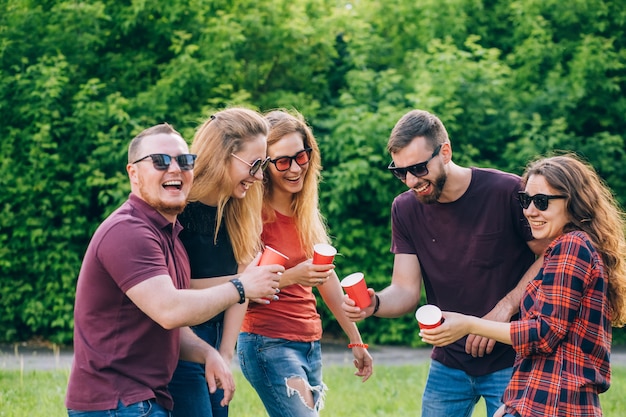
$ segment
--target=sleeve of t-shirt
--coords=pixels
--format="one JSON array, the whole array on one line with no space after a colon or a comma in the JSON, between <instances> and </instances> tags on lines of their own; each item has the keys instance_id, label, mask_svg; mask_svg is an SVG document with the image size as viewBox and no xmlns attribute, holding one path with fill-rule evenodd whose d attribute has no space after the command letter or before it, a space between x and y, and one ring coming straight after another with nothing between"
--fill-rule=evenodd
<instances>
[{"instance_id":1,"label":"sleeve of t-shirt","mask_svg":"<svg viewBox=\"0 0 626 417\"><path fill-rule=\"evenodd\" d=\"M406 201L403 201L404 194L402 194L393 201L391 210L392 232L391 252L395 254L416 254L413 242L411 238L408 226L402 216L406 217L407 205Z\"/></svg>"},{"instance_id":2,"label":"sleeve of t-shirt","mask_svg":"<svg viewBox=\"0 0 626 417\"><path fill-rule=\"evenodd\" d=\"M516 186L513 190L511 194L511 217L513 221L518 234L527 242L533 240L532 231L528 222L528 221L524 215L522 208L519 202L519 197L518 192L524 190L524 189L519 181Z\"/></svg>"},{"instance_id":3,"label":"sleeve of t-shirt","mask_svg":"<svg viewBox=\"0 0 626 417\"><path fill-rule=\"evenodd\" d=\"M124 293L134 286L147 279L160 275L169 275L165 257L165 252L156 231L146 223L136 218L130 218L112 225L101 241L97 249L97 257L103 266Z\"/></svg>"}]
</instances>

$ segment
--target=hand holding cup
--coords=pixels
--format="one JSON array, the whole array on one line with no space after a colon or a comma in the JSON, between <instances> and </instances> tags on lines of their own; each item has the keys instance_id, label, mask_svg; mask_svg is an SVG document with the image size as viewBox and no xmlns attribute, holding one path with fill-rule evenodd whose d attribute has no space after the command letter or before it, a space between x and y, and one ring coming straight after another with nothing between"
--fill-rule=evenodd
<instances>
[{"instance_id":1,"label":"hand holding cup","mask_svg":"<svg viewBox=\"0 0 626 417\"><path fill-rule=\"evenodd\" d=\"M364 309L371 304L371 297L367 289L367 285L364 278L364 274L360 272L356 272L347 276L341 281L341 285L347 294L355 303L360 309Z\"/></svg>"},{"instance_id":2,"label":"hand holding cup","mask_svg":"<svg viewBox=\"0 0 626 417\"><path fill-rule=\"evenodd\" d=\"M278 291L281 275L285 270L284 266L274 263L259 266L262 255L258 255L245 269L238 277L244 288L245 297L249 299L260 299L264 298L273 299Z\"/></svg>"}]
</instances>

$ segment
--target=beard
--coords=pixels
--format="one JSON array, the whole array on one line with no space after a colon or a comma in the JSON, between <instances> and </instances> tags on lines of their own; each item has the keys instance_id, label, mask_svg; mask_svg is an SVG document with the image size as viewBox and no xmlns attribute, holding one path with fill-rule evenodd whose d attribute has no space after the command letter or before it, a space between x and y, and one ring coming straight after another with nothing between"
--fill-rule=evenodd
<instances>
[{"instance_id":1,"label":"beard","mask_svg":"<svg viewBox=\"0 0 626 417\"><path fill-rule=\"evenodd\" d=\"M165 214L170 215L177 215L183 212L183 211L186 206L186 202L174 204L166 204L162 202L158 202L154 204L148 201L148 203L158 211Z\"/></svg>"},{"instance_id":2,"label":"beard","mask_svg":"<svg viewBox=\"0 0 626 417\"><path fill-rule=\"evenodd\" d=\"M432 204L436 203L439 199L443 191L444 186L447 180L447 174L442 170L441 174L436 177L434 182L428 181L431 185L432 190L430 194L426 195L421 195L415 192L415 196L417 200L424 204ZM414 187L415 189L420 187Z\"/></svg>"},{"instance_id":3,"label":"beard","mask_svg":"<svg viewBox=\"0 0 626 417\"><path fill-rule=\"evenodd\" d=\"M186 197L183 201L175 202L167 202L162 200L157 197L153 196L148 190L144 183L140 181L139 186L139 192L142 199L152 207L161 213L167 215L178 215L183 211L187 204Z\"/></svg>"}]
</instances>

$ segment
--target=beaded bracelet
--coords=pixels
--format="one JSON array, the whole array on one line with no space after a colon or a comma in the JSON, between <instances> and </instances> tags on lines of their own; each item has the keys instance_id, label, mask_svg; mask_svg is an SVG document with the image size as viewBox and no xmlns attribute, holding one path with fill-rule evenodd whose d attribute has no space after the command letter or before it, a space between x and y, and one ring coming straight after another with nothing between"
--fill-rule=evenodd
<instances>
[{"instance_id":1,"label":"beaded bracelet","mask_svg":"<svg viewBox=\"0 0 626 417\"><path fill-rule=\"evenodd\" d=\"M234 285L238 292L240 298L238 302L239 304L243 304L245 301L245 293L244 288L241 282L238 278L234 278L229 281L230 282Z\"/></svg>"},{"instance_id":2,"label":"beaded bracelet","mask_svg":"<svg viewBox=\"0 0 626 417\"><path fill-rule=\"evenodd\" d=\"M372 316L374 316L378 310L380 306L380 300L378 294L375 294L375 306L373 311Z\"/></svg>"},{"instance_id":3,"label":"beaded bracelet","mask_svg":"<svg viewBox=\"0 0 626 417\"><path fill-rule=\"evenodd\" d=\"M350 343L349 345L348 343L348 348L359 347L365 348L366 349L368 348L368 344L360 343Z\"/></svg>"}]
</instances>

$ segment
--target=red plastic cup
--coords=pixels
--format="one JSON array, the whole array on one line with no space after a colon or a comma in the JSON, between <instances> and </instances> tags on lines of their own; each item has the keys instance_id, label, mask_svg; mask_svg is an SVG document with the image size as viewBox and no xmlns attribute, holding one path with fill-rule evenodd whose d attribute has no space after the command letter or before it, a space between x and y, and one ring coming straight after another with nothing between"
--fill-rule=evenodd
<instances>
[{"instance_id":1,"label":"red plastic cup","mask_svg":"<svg viewBox=\"0 0 626 417\"><path fill-rule=\"evenodd\" d=\"M367 286L364 278L364 274L360 272L356 272L347 276L341 281L341 285L349 297L354 300L357 306L362 309L368 307L371 303L371 298L367 290Z\"/></svg>"},{"instance_id":2,"label":"red plastic cup","mask_svg":"<svg viewBox=\"0 0 626 417\"><path fill-rule=\"evenodd\" d=\"M334 247L328 244L323 243L319 243L314 245L314 252L312 264L332 264L337 251Z\"/></svg>"},{"instance_id":3,"label":"red plastic cup","mask_svg":"<svg viewBox=\"0 0 626 417\"><path fill-rule=\"evenodd\" d=\"M415 316L418 322L420 329L431 329L437 327L443 323L443 318L441 310L437 306L428 304L422 306L416 311Z\"/></svg>"},{"instance_id":4,"label":"red plastic cup","mask_svg":"<svg viewBox=\"0 0 626 417\"><path fill-rule=\"evenodd\" d=\"M266 246L264 251L260 259L258 264L259 266L276 264L284 266L289 258L285 255L274 249L268 246Z\"/></svg>"}]
</instances>

